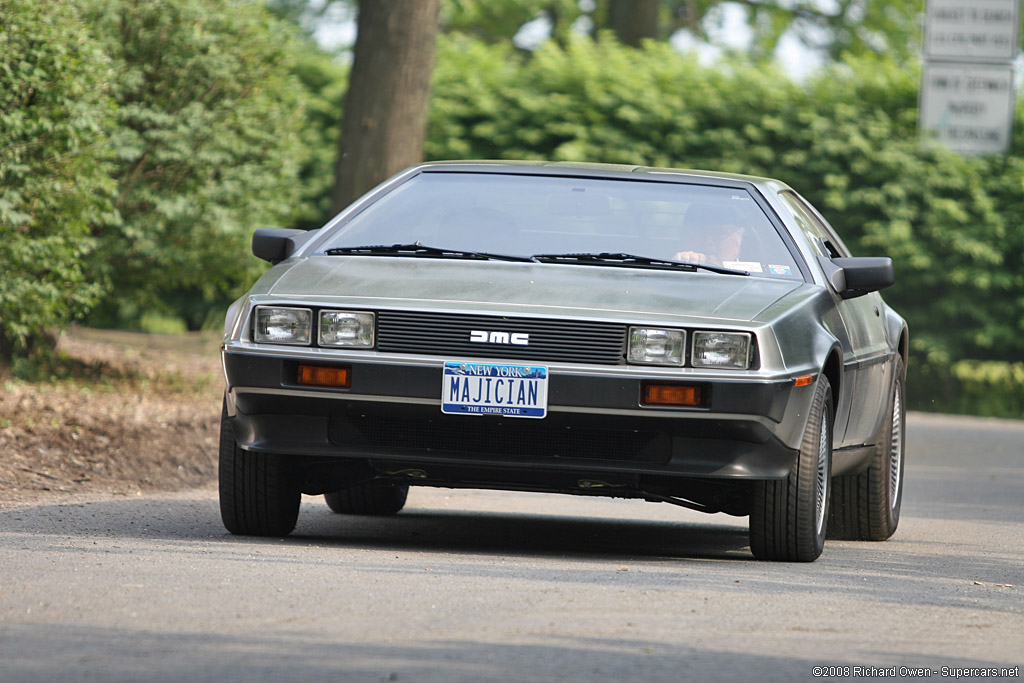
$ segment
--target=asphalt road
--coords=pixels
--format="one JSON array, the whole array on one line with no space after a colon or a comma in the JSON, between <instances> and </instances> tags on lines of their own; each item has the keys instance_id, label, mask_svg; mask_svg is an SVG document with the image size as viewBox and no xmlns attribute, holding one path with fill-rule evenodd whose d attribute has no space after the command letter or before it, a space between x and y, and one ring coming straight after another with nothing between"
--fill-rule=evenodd
<instances>
[{"instance_id":1,"label":"asphalt road","mask_svg":"<svg viewBox=\"0 0 1024 683\"><path fill-rule=\"evenodd\" d=\"M902 522L888 543L829 542L821 559L811 564L759 563L749 556L745 519L706 515L663 504L512 493L413 489L405 512L388 519L347 518L331 514L320 498L305 499L296 534L282 541L232 537L221 528L214 490L0 509L0 681L317 681L475 682L480 681L777 681L868 678L883 673L949 678L958 669L1004 667L1018 680L1024 652L1024 423L913 415L909 418L907 476Z\"/></svg>"}]
</instances>

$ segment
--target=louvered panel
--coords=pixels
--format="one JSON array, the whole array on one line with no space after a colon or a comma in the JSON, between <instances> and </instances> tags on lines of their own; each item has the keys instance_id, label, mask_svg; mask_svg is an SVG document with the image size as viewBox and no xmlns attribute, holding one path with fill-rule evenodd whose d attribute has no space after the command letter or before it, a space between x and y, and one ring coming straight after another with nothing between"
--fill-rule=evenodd
<instances>
[{"instance_id":1,"label":"louvered panel","mask_svg":"<svg viewBox=\"0 0 1024 683\"><path fill-rule=\"evenodd\" d=\"M379 311L378 315L377 346L380 351L400 353L418 353L487 358L514 358L526 361L562 362L579 362L609 365L622 364L627 330L624 324L552 319L518 318L497 316L397 311ZM475 330L529 335L529 345L470 342L470 333Z\"/></svg>"}]
</instances>

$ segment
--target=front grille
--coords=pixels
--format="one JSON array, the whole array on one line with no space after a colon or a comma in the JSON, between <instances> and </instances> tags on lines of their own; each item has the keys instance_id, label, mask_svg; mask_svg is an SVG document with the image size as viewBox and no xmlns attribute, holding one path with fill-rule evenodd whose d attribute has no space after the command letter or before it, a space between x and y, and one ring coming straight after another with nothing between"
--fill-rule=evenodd
<instances>
[{"instance_id":1,"label":"front grille","mask_svg":"<svg viewBox=\"0 0 1024 683\"><path fill-rule=\"evenodd\" d=\"M379 311L377 325L377 347L382 352L413 353L490 358L513 358L528 361L561 362L576 362L607 365L623 364L627 330L624 324L599 322L420 312ZM470 333L475 330L529 335L529 345L514 345L470 342Z\"/></svg>"},{"instance_id":2,"label":"front grille","mask_svg":"<svg viewBox=\"0 0 1024 683\"><path fill-rule=\"evenodd\" d=\"M631 430L627 431L543 425L531 420L510 420L502 421L460 417L438 417L431 419L414 419L365 415L348 417L338 416L330 422L330 440L340 446L368 446L386 449L412 449L541 460L562 459L662 463L670 458L671 439L663 433Z\"/></svg>"}]
</instances>

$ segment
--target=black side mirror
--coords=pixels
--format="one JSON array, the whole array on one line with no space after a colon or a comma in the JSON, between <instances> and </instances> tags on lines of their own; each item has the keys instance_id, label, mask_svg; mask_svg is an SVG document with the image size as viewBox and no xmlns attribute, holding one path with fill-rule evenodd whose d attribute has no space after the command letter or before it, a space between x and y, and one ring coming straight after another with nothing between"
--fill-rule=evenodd
<instances>
[{"instance_id":1,"label":"black side mirror","mask_svg":"<svg viewBox=\"0 0 1024 683\"><path fill-rule=\"evenodd\" d=\"M895 281L894 267L891 258L885 257L841 257L829 259L819 256L819 262L822 266L830 282L843 299L854 298L892 286Z\"/></svg>"},{"instance_id":2,"label":"black side mirror","mask_svg":"<svg viewBox=\"0 0 1024 683\"><path fill-rule=\"evenodd\" d=\"M254 231L251 248L253 255L272 264L276 264L286 259L294 253L313 234L304 230L273 228L259 228Z\"/></svg>"}]
</instances>

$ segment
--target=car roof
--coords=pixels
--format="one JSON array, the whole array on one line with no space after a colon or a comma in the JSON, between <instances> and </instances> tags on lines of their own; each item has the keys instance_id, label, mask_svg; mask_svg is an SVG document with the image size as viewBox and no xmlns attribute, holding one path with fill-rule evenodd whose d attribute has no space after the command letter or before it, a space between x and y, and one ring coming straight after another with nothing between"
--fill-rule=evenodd
<instances>
[{"instance_id":1,"label":"car roof","mask_svg":"<svg viewBox=\"0 0 1024 683\"><path fill-rule=\"evenodd\" d=\"M690 182L711 179L753 184L779 192L790 188L779 180L759 176L715 171L622 164L579 162L556 162L517 160L460 160L427 162L419 165L414 169L424 172L436 172L440 171L490 173L512 172L518 174L572 176L627 179L636 179L638 175L651 176L651 180Z\"/></svg>"}]
</instances>

